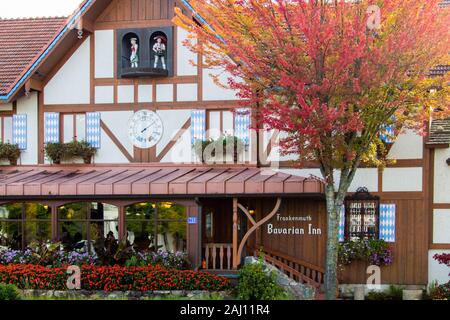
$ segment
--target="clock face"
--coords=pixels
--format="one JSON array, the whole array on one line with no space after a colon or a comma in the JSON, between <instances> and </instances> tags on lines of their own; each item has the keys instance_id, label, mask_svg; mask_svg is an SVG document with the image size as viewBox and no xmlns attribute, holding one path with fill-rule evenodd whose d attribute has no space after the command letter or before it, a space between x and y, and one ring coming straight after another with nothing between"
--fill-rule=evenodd
<instances>
[{"instance_id":1,"label":"clock face","mask_svg":"<svg viewBox=\"0 0 450 320\"><path fill-rule=\"evenodd\" d=\"M155 146L160 140L162 136L163 132L163 126L162 122L160 118L155 112L148 110L141 110L136 112L135 112L129 122L129 136L134 146L145 149Z\"/></svg>"}]
</instances>

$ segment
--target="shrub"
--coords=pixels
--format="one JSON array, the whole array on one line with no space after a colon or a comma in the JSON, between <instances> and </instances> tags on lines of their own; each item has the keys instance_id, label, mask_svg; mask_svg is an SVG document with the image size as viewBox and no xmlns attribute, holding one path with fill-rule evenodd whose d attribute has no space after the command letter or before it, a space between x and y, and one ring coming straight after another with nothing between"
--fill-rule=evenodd
<instances>
[{"instance_id":1,"label":"shrub","mask_svg":"<svg viewBox=\"0 0 450 320\"><path fill-rule=\"evenodd\" d=\"M19 300L20 298L20 294L16 286L11 284L6 284L0 283L0 301L5 300Z\"/></svg>"},{"instance_id":2,"label":"shrub","mask_svg":"<svg viewBox=\"0 0 450 320\"><path fill-rule=\"evenodd\" d=\"M366 299L369 300L402 300L403 298L403 289L399 287L393 286L395 285L390 285L389 289L386 291L372 291L367 294Z\"/></svg>"},{"instance_id":3,"label":"shrub","mask_svg":"<svg viewBox=\"0 0 450 320\"><path fill-rule=\"evenodd\" d=\"M18 146L14 144L4 143L0 143L0 160L7 160L9 161L11 165L17 165L17 160L19 159L20 155L20 150Z\"/></svg>"},{"instance_id":4,"label":"shrub","mask_svg":"<svg viewBox=\"0 0 450 320\"><path fill-rule=\"evenodd\" d=\"M183 270L167 269L160 266L132 267L110 266L98 267L100 266L81 266L81 281L82 289L88 290L121 291L131 290L136 291L169 290L198 290L219 291L229 289L229 283L228 279L207 273L188 270ZM61 290L65 290L67 278L66 268L52 268L36 265L2 265L0 268L0 282L13 284L22 289Z\"/></svg>"},{"instance_id":5,"label":"shrub","mask_svg":"<svg viewBox=\"0 0 450 320\"><path fill-rule=\"evenodd\" d=\"M391 264L393 260L392 253L389 247L388 243L381 239L370 239L368 240L364 239L360 240L347 241L340 244L338 250L338 257L340 265L346 265L351 263L352 261L357 260L365 261L373 265L378 265L378 266Z\"/></svg>"},{"instance_id":6,"label":"shrub","mask_svg":"<svg viewBox=\"0 0 450 320\"><path fill-rule=\"evenodd\" d=\"M183 252L176 252L174 253L166 251L160 250L157 252L139 252L135 254L126 262L125 266L137 266L160 265L167 268L173 268L181 270L189 268L189 264L188 257L187 253Z\"/></svg>"},{"instance_id":7,"label":"shrub","mask_svg":"<svg viewBox=\"0 0 450 320\"><path fill-rule=\"evenodd\" d=\"M264 265L261 260L257 263L247 264L239 271L239 279L237 287L238 295L238 299L249 300L273 300L286 299L287 295L281 287L276 284L274 273L269 273L264 270Z\"/></svg>"},{"instance_id":8,"label":"shrub","mask_svg":"<svg viewBox=\"0 0 450 320\"><path fill-rule=\"evenodd\" d=\"M434 300L449 300L450 298L450 281L445 284L438 285L431 289L430 290L430 298Z\"/></svg>"},{"instance_id":9,"label":"shrub","mask_svg":"<svg viewBox=\"0 0 450 320\"><path fill-rule=\"evenodd\" d=\"M59 249L59 243L33 243L23 251L19 250L5 249L0 251L0 264L4 265L13 264L28 264L41 265L45 266L50 265L54 267L59 267L67 265L92 265L97 263L98 259L96 254L82 253L75 251L64 251Z\"/></svg>"}]
</instances>

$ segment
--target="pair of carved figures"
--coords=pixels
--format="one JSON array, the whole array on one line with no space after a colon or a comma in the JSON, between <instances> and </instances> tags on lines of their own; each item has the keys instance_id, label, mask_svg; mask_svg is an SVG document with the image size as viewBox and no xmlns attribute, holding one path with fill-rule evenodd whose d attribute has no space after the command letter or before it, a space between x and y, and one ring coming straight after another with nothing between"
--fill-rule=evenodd
<instances>
[{"instance_id":1,"label":"pair of carved figures","mask_svg":"<svg viewBox=\"0 0 450 320\"><path fill-rule=\"evenodd\" d=\"M161 36L158 36L154 38L156 41L152 48L154 55L154 68L157 69L161 60L162 69L166 70L166 66L165 57L166 51L165 38ZM131 68L137 68L139 65L139 59L138 54L139 46L137 42L137 38L130 38L131 46L131 51L130 60Z\"/></svg>"}]
</instances>

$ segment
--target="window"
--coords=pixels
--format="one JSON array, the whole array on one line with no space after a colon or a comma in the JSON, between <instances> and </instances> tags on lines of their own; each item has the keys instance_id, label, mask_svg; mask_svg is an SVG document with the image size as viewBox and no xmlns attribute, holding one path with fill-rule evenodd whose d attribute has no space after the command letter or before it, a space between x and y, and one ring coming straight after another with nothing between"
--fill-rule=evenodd
<instances>
[{"instance_id":1,"label":"window","mask_svg":"<svg viewBox=\"0 0 450 320\"><path fill-rule=\"evenodd\" d=\"M206 128L207 134L207 138L211 138L216 139L222 134L227 135L232 135L234 132L234 115L232 111L226 110L208 110L206 117L207 123Z\"/></svg>"},{"instance_id":2,"label":"window","mask_svg":"<svg viewBox=\"0 0 450 320\"><path fill-rule=\"evenodd\" d=\"M208 211L205 216L205 235L207 240L210 241L214 238L214 215L213 211Z\"/></svg>"},{"instance_id":3,"label":"window","mask_svg":"<svg viewBox=\"0 0 450 320\"><path fill-rule=\"evenodd\" d=\"M151 251L164 250L173 252L180 251L185 251L186 245L187 220L185 207L168 202L154 203L146 203L146 202L128 206L126 212L127 240L134 246L136 250L143 251Z\"/></svg>"},{"instance_id":4,"label":"window","mask_svg":"<svg viewBox=\"0 0 450 320\"><path fill-rule=\"evenodd\" d=\"M73 141L77 141L86 140L86 115L83 113L77 113L75 114L61 114L62 120L61 118L62 128L61 132L62 134L62 139L61 139L64 143Z\"/></svg>"},{"instance_id":5,"label":"window","mask_svg":"<svg viewBox=\"0 0 450 320\"><path fill-rule=\"evenodd\" d=\"M371 195L366 188L359 188L354 195L346 197L345 202L345 240L350 240L374 238L378 240L379 234L379 218L380 210L379 197Z\"/></svg>"},{"instance_id":6,"label":"window","mask_svg":"<svg viewBox=\"0 0 450 320\"><path fill-rule=\"evenodd\" d=\"M12 125L13 121L12 120L12 116L0 116L0 142L7 143L11 143L13 142Z\"/></svg>"},{"instance_id":7,"label":"window","mask_svg":"<svg viewBox=\"0 0 450 320\"><path fill-rule=\"evenodd\" d=\"M76 250L93 252L97 245L101 244L110 232L117 240L118 236L118 221L119 211L117 207L112 205L94 202L95 203L74 203L65 205L58 208L58 229L60 240L66 250Z\"/></svg>"},{"instance_id":8,"label":"window","mask_svg":"<svg viewBox=\"0 0 450 320\"><path fill-rule=\"evenodd\" d=\"M44 205L33 203L14 203L0 206L0 246L2 246L17 250L23 249L33 241L38 241L42 242L51 240L51 211L49 207Z\"/></svg>"}]
</instances>

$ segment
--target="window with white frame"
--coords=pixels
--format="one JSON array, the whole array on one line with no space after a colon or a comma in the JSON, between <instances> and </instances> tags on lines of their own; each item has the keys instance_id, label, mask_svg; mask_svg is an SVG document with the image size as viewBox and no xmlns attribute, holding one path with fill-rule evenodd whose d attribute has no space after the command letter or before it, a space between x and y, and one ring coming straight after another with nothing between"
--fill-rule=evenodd
<instances>
[{"instance_id":1,"label":"window with white frame","mask_svg":"<svg viewBox=\"0 0 450 320\"><path fill-rule=\"evenodd\" d=\"M66 113L61 115L61 124L62 124L61 128L62 142L66 143L73 141L79 141L86 140L86 117L85 113Z\"/></svg>"},{"instance_id":2,"label":"window with white frame","mask_svg":"<svg viewBox=\"0 0 450 320\"><path fill-rule=\"evenodd\" d=\"M7 143L12 143L13 141L13 129L12 131L13 123L12 116L0 116L0 142Z\"/></svg>"}]
</instances>

